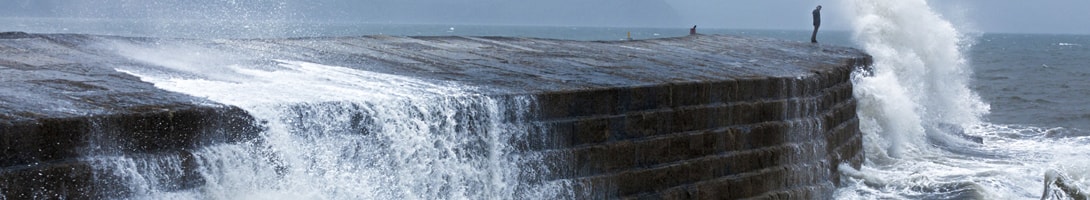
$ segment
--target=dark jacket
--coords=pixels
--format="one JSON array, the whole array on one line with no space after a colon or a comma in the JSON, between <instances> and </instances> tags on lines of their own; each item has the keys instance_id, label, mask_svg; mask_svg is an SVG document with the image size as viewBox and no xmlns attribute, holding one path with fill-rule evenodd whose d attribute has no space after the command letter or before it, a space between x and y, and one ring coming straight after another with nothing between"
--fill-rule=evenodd
<instances>
[{"instance_id":1,"label":"dark jacket","mask_svg":"<svg viewBox=\"0 0 1090 200\"><path fill-rule=\"evenodd\" d=\"M816 26L820 26L821 22L820 15L820 10L818 9L814 9L812 13L813 17L813 25Z\"/></svg>"}]
</instances>

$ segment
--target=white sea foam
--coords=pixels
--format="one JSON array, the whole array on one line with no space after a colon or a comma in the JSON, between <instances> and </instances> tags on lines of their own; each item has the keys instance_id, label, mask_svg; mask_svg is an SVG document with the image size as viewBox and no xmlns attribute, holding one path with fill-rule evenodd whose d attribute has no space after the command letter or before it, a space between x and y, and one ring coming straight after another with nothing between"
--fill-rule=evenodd
<instances>
[{"instance_id":1,"label":"white sea foam","mask_svg":"<svg viewBox=\"0 0 1090 200\"><path fill-rule=\"evenodd\" d=\"M963 53L968 47L964 37L954 26L935 13L924 0L885 1L881 0L851 0L846 3L854 28L853 36L857 43L873 56L875 62L870 76L854 75L855 90L854 95L859 101L858 112L861 122L867 159L862 169L843 169L841 173L848 177L846 186L837 191L836 197L846 199L905 198L948 199L976 198L983 199L1041 198L1044 172L1049 169L1058 169L1075 177L1085 177L1085 166L1067 164L1066 159L1079 158L1077 163L1085 162L1090 153L1085 137L1048 138L1048 129L1023 128L991 124L980 120L990 109L967 85L971 72ZM985 144L974 144L961 139L962 133L983 138ZM1086 178L1075 178L1076 182L1084 184Z\"/></svg>"}]
</instances>

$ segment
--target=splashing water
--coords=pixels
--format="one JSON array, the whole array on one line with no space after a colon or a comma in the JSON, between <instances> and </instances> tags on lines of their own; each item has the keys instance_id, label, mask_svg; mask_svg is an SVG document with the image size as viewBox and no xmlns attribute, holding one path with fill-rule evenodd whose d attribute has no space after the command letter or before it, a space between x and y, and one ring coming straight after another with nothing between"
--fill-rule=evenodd
<instances>
[{"instance_id":1,"label":"splashing water","mask_svg":"<svg viewBox=\"0 0 1090 200\"><path fill-rule=\"evenodd\" d=\"M924 145L927 129L946 123L965 128L979 124L981 116L987 113L988 105L982 102L967 86L970 70L961 52L963 38L953 26L931 11L926 2L920 0L891 2L873 1L853 1L853 8L859 12L854 22L854 35L863 48L876 59L872 77L857 77L856 97L861 99L861 117L865 122L861 128L870 132L881 132L894 140L882 151L868 153L879 153L894 157L920 153L925 150L916 148Z\"/></svg>"},{"instance_id":2,"label":"splashing water","mask_svg":"<svg viewBox=\"0 0 1090 200\"><path fill-rule=\"evenodd\" d=\"M527 142L534 131L543 131L531 122L530 108L534 106L533 98L523 96L495 98L475 93L475 88L450 82L436 82L299 61L271 60L271 66L253 66L195 61L175 52L215 52L214 50L176 44L174 52L167 49L141 49L124 45L114 48L135 60L166 68L122 67L117 70L135 75L164 89L184 93L244 108L267 128L257 140L235 144L222 144L203 147L179 156L167 155L142 156L134 155L95 157L93 161L97 168L120 177L129 198L146 199L493 199L570 197L565 180L547 180L548 170L528 163L544 159L531 152L520 152L513 144ZM201 183L191 188L179 187L177 177L185 177ZM186 166L194 166L196 174L184 175Z\"/></svg>"},{"instance_id":3,"label":"splashing water","mask_svg":"<svg viewBox=\"0 0 1090 200\"><path fill-rule=\"evenodd\" d=\"M847 184L836 193L837 198L847 199L908 198L913 199L989 199L1040 198L1044 189L1044 174L1049 169L1058 169L1085 186L1086 168L1064 162L1075 156L1090 156L1086 137L1046 137L1053 131L1062 129L1044 129L1012 125L997 125L984 122L980 119L989 112L989 107L968 86L971 70L962 52L971 46L967 37L931 9L925 0L886 1L882 0L850 0L845 3L854 27L853 36L857 43L875 58L872 71L855 74L853 79L855 86L854 96L860 101L858 110L867 158L863 168L857 171L849 167L840 167L848 179ZM985 142L980 144L964 139L978 137Z\"/></svg>"}]
</instances>

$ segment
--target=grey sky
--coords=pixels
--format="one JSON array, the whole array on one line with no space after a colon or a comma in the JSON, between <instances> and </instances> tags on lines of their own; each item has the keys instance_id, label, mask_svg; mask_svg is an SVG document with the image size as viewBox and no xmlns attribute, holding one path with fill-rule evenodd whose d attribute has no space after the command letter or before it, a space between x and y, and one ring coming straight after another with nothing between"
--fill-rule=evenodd
<instances>
[{"instance_id":1,"label":"grey sky","mask_svg":"<svg viewBox=\"0 0 1090 200\"><path fill-rule=\"evenodd\" d=\"M1090 34L1090 0L1041 0L1037 1L1021 0L929 0L929 4L938 12L957 26L967 31L1018 33L1065 33ZM691 23L704 24L710 27L747 28L760 29L809 29L809 11L819 4L823 5L823 28L849 30L850 23L843 9L848 9L841 6L845 0L741 0L732 1L711 0L666 0L681 12L684 19Z\"/></svg>"},{"instance_id":2,"label":"grey sky","mask_svg":"<svg viewBox=\"0 0 1090 200\"><path fill-rule=\"evenodd\" d=\"M985 32L1030 33L1061 33L1090 34L1090 1L1084 0L1040 0L1036 1L1024 0L967 0L955 1L947 0L945 1L931 1L936 10L942 12L947 19L972 29Z\"/></svg>"},{"instance_id":3,"label":"grey sky","mask_svg":"<svg viewBox=\"0 0 1090 200\"><path fill-rule=\"evenodd\" d=\"M810 29L809 12L818 4L823 4L823 30L847 30L850 26L842 6L843 0L559 0L537 1L497 0L257 0L250 1L230 0L0 0L0 16L13 17L53 17L145 19L149 18L214 20L288 20L311 21L348 21L378 23L478 24L517 25L604 26L681 27L696 25L703 27L741 29ZM1090 0L1055 0L1037 1L1015 0L938 0L930 2L937 10L960 27L970 31L1032 33L1069 33L1090 34Z\"/></svg>"}]
</instances>

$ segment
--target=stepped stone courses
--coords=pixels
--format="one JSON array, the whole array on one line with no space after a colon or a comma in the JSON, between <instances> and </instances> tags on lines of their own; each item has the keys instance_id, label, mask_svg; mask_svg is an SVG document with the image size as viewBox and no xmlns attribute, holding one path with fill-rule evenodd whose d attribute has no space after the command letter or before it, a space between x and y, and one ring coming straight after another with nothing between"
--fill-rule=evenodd
<instances>
[{"instance_id":1,"label":"stepped stone courses","mask_svg":"<svg viewBox=\"0 0 1090 200\"><path fill-rule=\"evenodd\" d=\"M92 198L125 195L119 178L95 171L90 162L100 157L117 155L190 157L188 151L212 144L254 140L263 127L240 108L222 105L197 97L165 91L114 69L133 68L183 75L190 72L176 71L132 58L128 50L140 52L209 52L231 64L268 64L275 60L296 60L436 81L451 81L478 87L480 94L498 96L531 95L537 98L536 112L543 136L551 140L517 144L521 150L544 152L549 158L529 167L549 167L555 178L574 180L576 193L588 198L665 199L781 198L828 199L840 180L836 168L842 162L858 168L864 157L849 74L856 68L870 65L870 57L855 49L769 39L707 35L648 40L587 42L544 39L493 37L391 37L387 36L220 40L136 38L84 35L0 33L0 126L0 195L13 199L59 197ZM199 176L179 171L173 187L180 189L201 185Z\"/></svg>"},{"instance_id":2,"label":"stepped stone courses","mask_svg":"<svg viewBox=\"0 0 1090 200\"><path fill-rule=\"evenodd\" d=\"M639 199L704 199L760 197L783 198L829 198L838 180L837 165L846 162L857 168L862 161L861 139L849 75L851 68L846 66L803 78L790 77L714 82L695 84L666 84L656 87L612 88L601 92L591 91L546 94L539 98L552 133L562 137L554 148L566 160L558 165L571 164L574 170L563 172L561 178L575 178L590 193L605 193L609 196ZM666 91L650 93L667 94L646 101L639 93L647 91ZM734 88L747 88L748 95L737 95ZM574 101L570 99L585 99L598 95L595 101ZM815 88L803 91L797 88Z\"/></svg>"}]
</instances>

